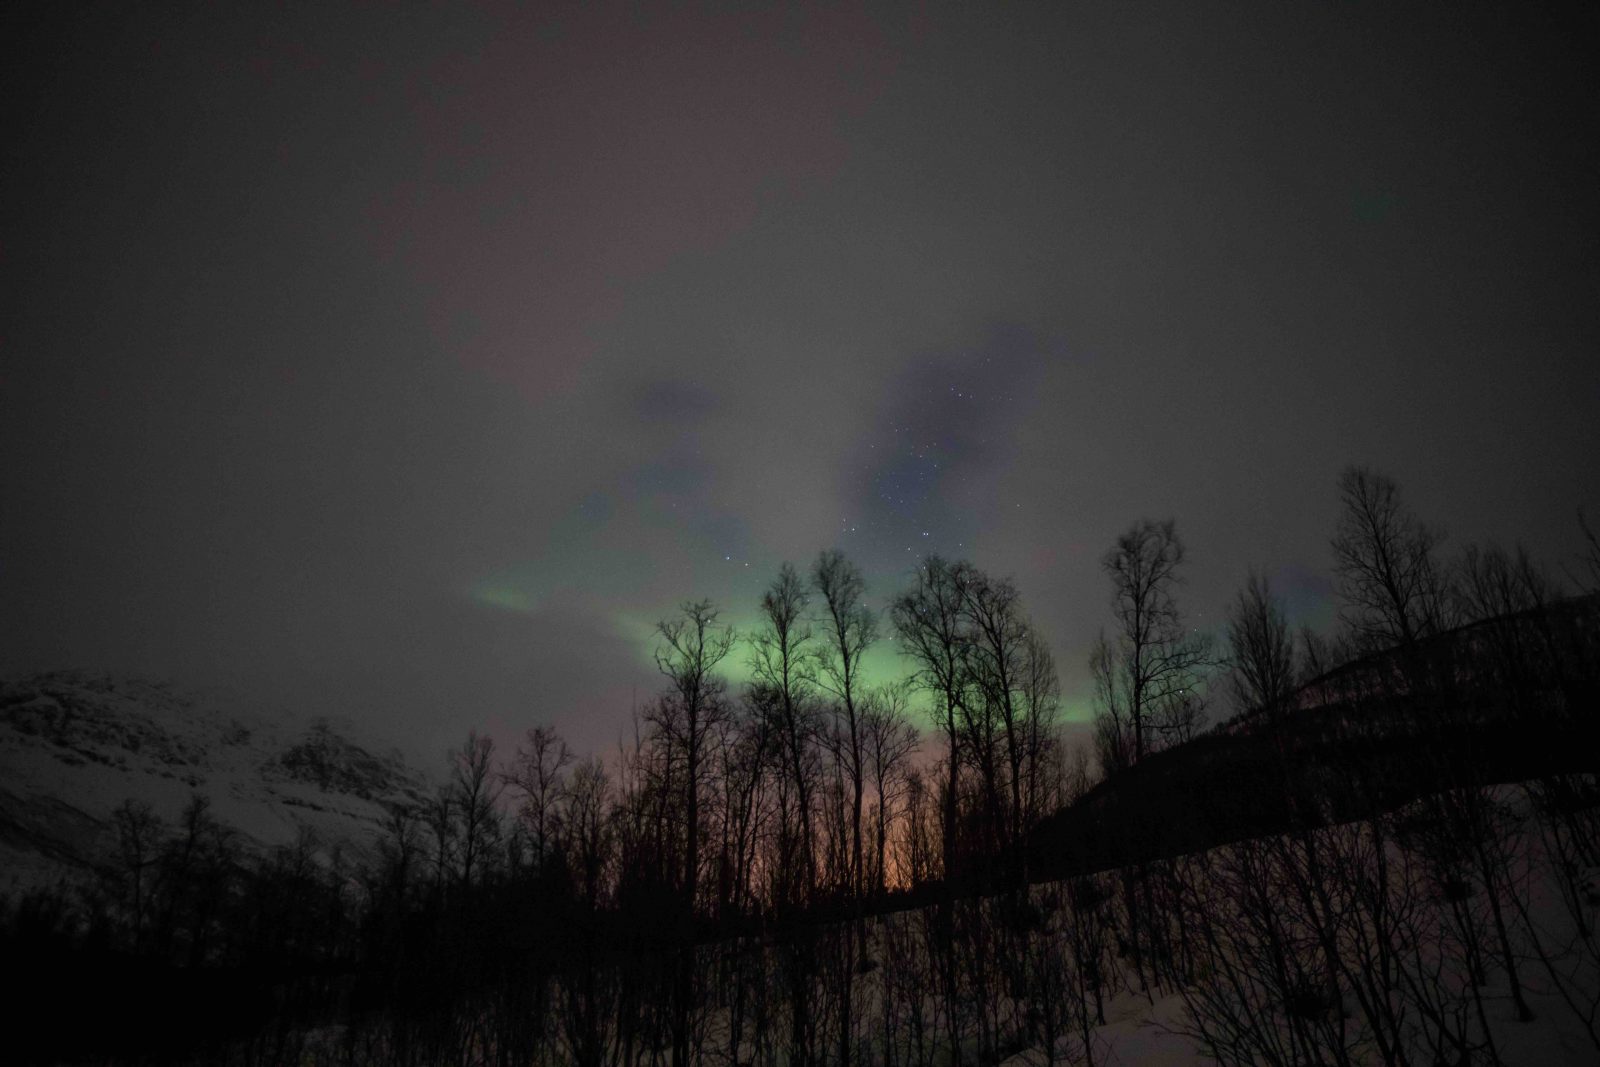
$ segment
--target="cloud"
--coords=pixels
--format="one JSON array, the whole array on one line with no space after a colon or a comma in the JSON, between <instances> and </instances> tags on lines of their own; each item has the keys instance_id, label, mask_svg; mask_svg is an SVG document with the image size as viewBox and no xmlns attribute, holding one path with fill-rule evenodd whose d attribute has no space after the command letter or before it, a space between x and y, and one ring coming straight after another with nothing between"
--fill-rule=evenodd
<instances>
[{"instance_id":1,"label":"cloud","mask_svg":"<svg viewBox=\"0 0 1600 1067\"><path fill-rule=\"evenodd\" d=\"M426 295L426 314L435 338L464 363L540 402L583 386L623 305L628 285L697 252L717 249L751 226L769 203L834 176L850 152L841 124L879 93L895 59L887 34L869 17L836 11L801 14L724 12L693 6L635 11L588 5L508 19L463 51L437 57L416 80L409 135L412 175L374 195L375 247L394 250Z\"/></svg>"}]
</instances>

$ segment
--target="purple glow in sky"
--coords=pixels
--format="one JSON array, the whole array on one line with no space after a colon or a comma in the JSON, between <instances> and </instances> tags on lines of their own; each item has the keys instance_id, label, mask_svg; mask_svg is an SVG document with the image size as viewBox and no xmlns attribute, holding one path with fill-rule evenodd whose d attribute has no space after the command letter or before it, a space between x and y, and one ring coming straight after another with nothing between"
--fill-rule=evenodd
<instances>
[{"instance_id":1,"label":"purple glow in sky","mask_svg":"<svg viewBox=\"0 0 1600 1067\"><path fill-rule=\"evenodd\" d=\"M683 599L710 596L741 620L780 565L837 545L862 564L880 604L930 550L1012 576L1058 655L1070 711L1085 714L1087 648L1108 614L1100 554L1137 517L1174 515L1191 552L1185 602L1207 627L1253 565L1270 573L1301 620L1324 622L1337 471L1351 461L1383 467L1454 541L1519 539L1557 565L1577 549L1576 509L1600 512L1595 409L1600 396L1600 110L1589 73L1596 25L1518 6L1446 13L1420 5L1288 7L1264 3L1208 12L1186 5L1071 4L1022 9L581 5L140 10L104 5L12 4L1 17L0 109L9 135L1 188L0 668L86 666L241 687L286 705L359 718L431 759L474 724L505 736L550 721L582 748L604 747L655 685L648 628Z\"/></svg>"}]
</instances>

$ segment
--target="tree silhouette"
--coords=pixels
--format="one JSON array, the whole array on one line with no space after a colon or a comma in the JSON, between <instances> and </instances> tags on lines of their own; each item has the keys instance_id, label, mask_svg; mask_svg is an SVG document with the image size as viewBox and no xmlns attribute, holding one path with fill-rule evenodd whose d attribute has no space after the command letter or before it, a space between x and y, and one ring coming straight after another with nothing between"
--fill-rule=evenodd
<instances>
[{"instance_id":1,"label":"tree silhouette","mask_svg":"<svg viewBox=\"0 0 1600 1067\"><path fill-rule=\"evenodd\" d=\"M967 650L970 639L963 621L965 567L932 555L913 573L913 587L895 600L890 611L903 651L915 662L914 684L935 696L935 711L946 738L946 782L942 792L942 875L948 880L956 874L959 781L962 753L960 724L968 701L971 682Z\"/></svg>"},{"instance_id":2,"label":"tree silhouette","mask_svg":"<svg viewBox=\"0 0 1600 1067\"><path fill-rule=\"evenodd\" d=\"M708 749L729 713L723 680L713 672L735 645L734 629L717 625L719 614L708 599L684 604L678 618L663 620L656 626L660 642L655 654L656 665L668 682L668 690L654 706L648 718L669 762L677 766L683 813L683 858L679 881L681 933L686 942L679 953L674 991L671 1030L675 1063L689 1063L692 1044L690 1028L696 977L693 944L694 921L700 885L702 818L701 807L711 766Z\"/></svg>"},{"instance_id":3,"label":"tree silhouette","mask_svg":"<svg viewBox=\"0 0 1600 1067\"><path fill-rule=\"evenodd\" d=\"M808 900L816 885L815 832L813 818L817 739L820 731L814 689L810 677L812 629L807 618L808 590L791 564L786 563L760 601L760 623L750 637L752 670L759 690L751 699L773 718L774 748L783 778L795 802L780 810L780 818L789 829L782 836L784 852L780 864L779 885L783 887L783 903L792 904Z\"/></svg>"},{"instance_id":4,"label":"tree silhouette","mask_svg":"<svg viewBox=\"0 0 1600 1067\"><path fill-rule=\"evenodd\" d=\"M1257 712L1276 718L1287 711L1297 685L1294 645L1281 602L1274 596L1267 578L1252 571L1230 608L1226 624L1232 680L1240 713Z\"/></svg>"},{"instance_id":5,"label":"tree silhouette","mask_svg":"<svg viewBox=\"0 0 1600 1067\"><path fill-rule=\"evenodd\" d=\"M1091 659L1100 710L1099 728L1103 761L1111 761L1107 769L1139 762L1160 742L1188 739L1198 727L1202 708L1199 691L1201 673L1209 661L1209 644L1203 636L1185 628L1175 595L1185 551L1171 519L1160 522L1142 519L1123 533L1101 562L1112 584L1112 607L1117 626L1109 639L1102 634Z\"/></svg>"},{"instance_id":6,"label":"tree silhouette","mask_svg":"<svg viewBox=\"0 0 1600 1067\"><path fill-rule=\"evenodd\" d=\"M499 835L499 815L496 805L502 781L494 772L494 740L472 730L461 747L452 753L450 790L451 802L458 821L459 839L460 882L470 887Z\"/></svg>"},{"instance_id":7,"label":"tree silhouette","mask_svg":"<svg viewBox=\"0 0 1600 1067\"><path fill-rule=\"evenodd\" d=\"M1350 466L1339 477L1341 511L1332 545L1337 590L1344 606L1343 621L1364 652L1396 647L1411 651L1419 641L1445 629L1448 608L1446 586L1437 552L1443 534L1419 521L1403 504L1395 481L1365 466Z\"/></svg>"},{"instance_id":8,"label":"tree silhouette","mask_svg":"<svg viewBox=\"0 0 1600 1067\"><path fill-rule=\"evenodd\" d=\"M521 793L522 799L517 812L533 840L535 872L542 871L558 829L557 804L563 798L567 767L576 759L565 742L550 727L536 726L528 730L522 743L518 746L511 766L502 777L505 784Z\"/></svg>"}]
</instances>

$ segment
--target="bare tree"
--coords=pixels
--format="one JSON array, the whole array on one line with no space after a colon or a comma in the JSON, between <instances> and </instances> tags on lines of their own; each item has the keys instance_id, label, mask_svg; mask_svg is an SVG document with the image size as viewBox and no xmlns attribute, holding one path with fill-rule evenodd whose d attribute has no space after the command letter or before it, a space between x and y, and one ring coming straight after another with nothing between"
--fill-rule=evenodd
<instances>
[{"instance_id":1,"label":"bare tree","mask_svg":"<svg viewBox=\"0 0 1600 1067\"><path fill-rule=\"evenodd\" d=\"M752 694L752 702L768 709L773 718L773 748L797 802L781 816L799 823L798 832L784 838L798 845L798 891L801 898L809 897L816 884L815 835L813 816L816 745L819 729L814 689L809 679L812 631L806 616L808 591L792 565L784 563L778 577L763 595L760 606L761 623L751 637L751 669L762 692Z\"/></svg>"},{"instance_id":2,"label":"bare tree","mask_svg":"<svg viewBox=\"0 0 1600 1067\"><path fill-rule=\"evenodd\" d=\"M523 743L519 745L511 765L504 775L504 783L523 794L518 813L533 839L535 871L541 871L552 849L556 830L556 807L563 795L566 769L576 758L562 738L550 727L538 726L528 730Z\"/></svg>"},{"instance_id":3,"label":"bare tree","mask_svg":"<svg viewBox=\"0 0 1600 1067\"><path fill-rule=\"evenodd\" d=\"M939 868L935 861L940 849L938 838L939 815L931 810L934 806L926 778L921 770L914 767L908 770L906 777L903 822L904 829L897 840L897 864L907 885L914 888L933 878Z\"/></svg>"},{"instance_id":4,"label":"bare tree","mask_svg":"<svg viewBox=\"0 0 1600 1067\"><path fill-rule=\"evenodd\" d=\"M1587 574L1587 580L1578 580L1577 584L1584 586L1592 593L1600 593L1600 537L1589 523L1584 512L1581 508L1578 512L1578 521L1584 540L1584 548L1581 560Z\"/></svg>"},{"instance_id":5,"label":"bare tree","mask_svg":"<svg viewBox=\"0 0 1600 1067\"><path fill-rule=\"evenodd\" d=\"M822 728L813 674L813 631L807 616L808 588L793 566L787 562L761 598L759 624L750 637L752 682L746 699L755 715L767 721L765 750L777 765L774 857L768 872L772 902L778 914L787 920L792 909L811 902L818 882L816 809ZM791 1061L804 1065L812 1060L814 1033L812 997L816 966L810 930L795 929L784 943L781 968L789 1004L787 1050Z\"/></svg>"},{"instance_id":6,"label":"bare tree","mask_svg":"<svg viewBox=\"0 0 1600 1067\"><path fill-rule=\"evenodd\" d=\"M814 657L816 682L835 699L841 720L839 727L841 764L850 781L850 824L849 891L859 897L862 888L863 858L862 812L864 797L864 768L861 710L861 658L877 638L876 616L864 603L865 583L858 568L835 549L820 554L813 570L813 584L822 601L821 636Z\"/></svg>"},{"instance_id":7,"label":"bare tree","mask_svg":"<svg viewBox=\"0 0 1600 1067\"><path fill-rule=\"evenodd\" d=\"M1473 544L1466 547L1456 568L1457 580L1452 591L1456 596L1458 616L1468 621L1477 622L1542 609L1561 592L1522 545L1512 553L1497 545L1485 547Z\"/></svg>"},{"instance_id":8,"label":"bare tree","mask_svg":"<svg viewBox=\"0 0 1600 1067\"><path fill-rule=\"evenodd\" d=\"M848 897L855 902L857 920L849 924L835 969L838 1028L838 1054L842 1063L852 1061L854 1017L854 978L857 957L864 953L860 916L864 886L864 846L863 821L866 769L861 658L877 638L877 615L864 604L865 583L859 569L836 549L821 552L812 571L813 586L821 601L820 622L821 633L813 658L815 682L834 699L835 727L831 734L837 783L841 777L848 780L848 795L839 798L848 803L848 823L843 858L843 881Z\"/></svg>"},{"instance_id":9,"label":"bare tree","mask_svg":"<svg viewBox=\"0 0 1600 1067\"><path fill-rule=\"evenodd\" d=\"M1333 643L1309 625L1303 624L1297 633L1298 657L1301 667L1297 680L1300 685L1304 685L1323 675L1337 664L1346 660L1339 649L1334 647Z\"/></svg>"},{"instance_id":10,"label":"bare tree","mask_svg":"<svg viewBox=\"0 0 1600 1067\"><path fill-rule=\"evenodd\" d=\"M461 749L451 752L451 775L450 790L459 820L460 877L463 885L472 885L474 872L499 834L499 824L496 804L502 781L493 772L494 743L492 738L479 735L472 729Z\"/></svg>"},{"instance_id":11,"label":"bare tree","mask_svg":"<svg viewBox=\"0 0 1600 1067\"><path fill-rule=\"evenodd\" d=\"M1267 578L1252 571L1231 607L1226 627L1233 686L1240 713L1258 712L1275 718L1286 711L1296 687L1294 645L1281 602L1273 595Z\"/></svg>"},{"instance_id":12,"label":"bare tree","mask_svg":"<svg viewBox=\"0 0 1600 1067\"><path fill-rule=\"evenodd\" d=\"M690 911L696 903L700 865L701 803L710 766L706 757L717 728L728 716L725 681L712 672L731 650L736 639L732 627L718 626L719 613L708 600L683 604L679 618L660 621L656 630L661 642L655 654L657 666L668 682L668 690L647 717L659 741L664 743L669 758L680 766L686 843L680 884Z\"/></svg>"},{"instance_id":13,"label":"bare tree","mask_svg":"<svg viewBox=\"0 0 1600 1067\"><path fill-rule=\"evenodd\" d=\"M147 802L130 798L125 800L112 812L117 838L117 856L127 917L132 929L132 943L136 950L143 947L146 918L151 898L151 870L156 864L164 831L163 823Z\"/></svg>"},{"instance_id":14,"label":"bare tree","mask_svg":"<svg viewBox=\"0 0 1600 1067\"><path fill-rule=\"evenodd\" d=\"M598 757L588 757L576 763L569 778L561 785L566 813L563 844L568 854L567 865L573 876L581 900L590 908L598 906L604 889L613 851L611 822L612 782L603 762Z\"/></svg>"},{"instance_id":15,"label":"bare tree","mask_svg":"<svg viewBox=\"0 0 1600 1067\"><path fill-rule=\"evenodd\" d=\"M449 785L439 787L427 803L424 818L432 839L433 853L433 893L442 895L454 870L457 852L457 807L453 791Z\"/></svg>"},{"instance_id":16,"label":"bare tree","mask_svg":"<svg viewBox=\"0 0 1600 1067\"><path fill-rule=\"evenodd\" d=\"M679 884L684 943L680 949L672 1006L673 1063L690 1063L693 1040L690 1016L694 1000L696 966L694 956L693 928L701 862L702 802L707 776L712 768L708 750L728 712L724 681L713 672L735 645L734 629L718 625L719 613L707 599L683 604L678 618L663 620L656 626L660 642L655 654L656 663L669 686L648 717L668 761L678 766L684 833L682 869Z\"/></svg>"},{"instance_id":17,"label":"bare tree","mask_svg":"<svg viewBox=\"0 0 1600 1067\"><path fill-rule=\"evenodd\" d=\"M970 636L966 647L979 699L968 704L969 745L978 768L992 832L997 834L1002 848L1016 844L1022 834L1025 736L1023 719L1027 711L1021 690L1026 674L1029 629L1020 611L1020 595L1009 581L994 579L972 567L963 586L962 614Z\"/></svg>"},{"instance_id":18,"label":"bare tree","mask_svg":"<svg viewBox=\"0 0 1600 1067\"><path fill-rule=\"evenodd\" d=\"M863 716L866 758L876 793L875 816L875 854L871 878L873 888L880 896L887 888L887 853L889 837L901 799L905 791L910 757L918 742L917 730L909 717L909 684L888 685L874 693L867 703Z\"/></svg>"},{"instance_id":19,"label":"bare tree","mask_svg":"<svg viewBox=\"0 0 1600 1067\"><path fill-rule=\"evenodd\" d=\"M1030 623L1024 648L1021 687L1022 702L1025 709L1021 766L1026 779L1022 794L1024 806L1022 825L1029 828L1048 813L1047 809L1063 802L1048 789L1046 769L1061 744L1057 720L1060 708L1060 686L1054 659L1042 635Z\"/></svg>"},{"instance_id":20,"label":"bare tree","mask_svg":"<svg viewBox=\"0 0 1600 1067\"><path fill-rule=\"evenodd\" d=\"M764 814L763 801L765 794L773 725L770 710L746 700L737 715L731 715L722 728L722 735L715 747L720 758L719 774L720 794L716 816L719 831L716 902L718 915L748 914L754 902L752 868Z\"/></svg>"},{"instance_id":21,"label":"bare tree","mask_svg":"<svg viewBox=\"0 0 1600 1067\"><path fill-rule=\"evenodd\" d=\"M421 846L421 819L417 808L406 804L397 804L389 808L384 823L384 836L379 845L382 880L381 889L394 907L405 905L412 883L413 869L417 864Z\"/></svg>"},{"instance_id":22,"label":"bare tree","mask_svg":"<svg viewBox=\"0 0 1600 1067\"><path fill-rule=\"evenodd\" d=\"M1436 554L1443 534L1419 521L1403 504L1395 481L1365 466L1346 467L1338 482L1342 508L1332 545L1338 593L1344 604L1343 620L1363 651L1374 651L1397 646L1410 650L1421 640L1445 629L1448 605L1445 579Z\"/></svg>"},{"instance_id":23,"label":"bare tree","mask_svg":"<svg viewBox=\"0 0 1600 1067\"><path fill-rule=\"evenodd\" d=\"M1093 736L1095 752L1102 776L1111 777L1128 769L1136 760L1134 745L1135 732L1130 712L1130 699L1127 689L1127 677L1114 647L1102 631L1091 649L1089 666L1094 683L1096 711L1093 722Z\"/></svg>"},{"instance_id":24,"label":"bare tree","mask_svg":"<svg viewBox=\"0 0 1600 1067\"><path fill-rule=\"evenodd\" d=\"M969 639L962 615L966 571L963 566L932 555L915 571L913 588L895 600L890 612L903 650L916 663L915 684L934 695L938 719L947 739L946 786L942 795L942 853L944 878L949 879L955 875L961 740L960 721L972 687L968 658Z\"/></svg>"},{"instance_id":25,"label":"bare tree","mask_svg":"<svg viewBox=\"0 0 1600 1067\"><path fill-rule=\"evenodd\" d=\"M1064 758L1059 803L1063 806L1070 806L1084 796L1094 784L1090 741L1081 740L1070 745Z\"/></svg>"},{"instance_id":26,"label":"bare tree","mask_svg":"<svg viewBox=\"0 0 1600 1067\"><path fill-rule=\"evenodd\" d=\"M1172 521L1140 520L1121 535L1102 563L1112 583L1112 605L1117 627L1109 641L1103 634L1091 656L1097 699L1096 734L1102 769L1109 776L1141 761L1160 744L1183 742L1197 729L1203 707L1199 691L1211 652L1206 637L1185 627L1175 596L1185 552ZM1165 922L1154 906L1148 868L1142 862L1123 872L1124 900L1134 970L1142 986L1148 990L1146 963L1158 975L1171 954Z\"/></svg>"},{"instance_id":27,"label":"bare tree","mask_svg":"<svg viewBox=\"0 0 1600 1067\"><path fill-rule=\"evenodd\" d=\"M1100 705L1100 733L1118 735L1110 755L1135 764L1153 749L1157 740L1183 740L1198 727L1200 676L1209 659L1209 644L1202 635L1185 628L1175 596L1185 552L1172 521L1140 520L1121 536L1102 561L1113 587L1112 605L1117 627L1109 642L1103 635L1091 659Z\"/></svg>"}]
</instances>

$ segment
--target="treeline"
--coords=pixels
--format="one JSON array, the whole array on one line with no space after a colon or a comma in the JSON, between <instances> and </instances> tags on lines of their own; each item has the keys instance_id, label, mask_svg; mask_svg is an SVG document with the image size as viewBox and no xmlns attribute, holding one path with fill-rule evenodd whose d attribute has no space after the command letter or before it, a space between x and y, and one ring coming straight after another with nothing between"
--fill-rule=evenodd
<instances>
[{"instance_id":1,"label":"treeline","mask_svg":"<svg viewBox=\"0 0 1600 1067\"><path fill-rule=\"evenodd\" d=\"M77 1048L262 1063L990 1063L1023 1049L1092 1063L1107 999L1120 991L1184 990L1195 1034L1224 1062L1420 1062L1424 1044L1452 1063L1495 1054L1480 991L1493 973L1519 991L1533 958L1558 985L1595 1035L1595 935L1581 873L1595 862L1594 770L1538 777L1527 789L1541 844L1511 847L1524 827L1489 788L1495 764L1481 741L1509 723L1552 739L1591 738L1600 634L1593 600L1569 601L1526 554L1474 548L1451 560L1383 475L1354 467L1341 477L1342 514L1333 542L1342 626L1334 636L1294 630L1265 578L1251 574L1218 636L1193 630L1177 603L1185 551L1172 522L1136 522L1104 557L1113 613L1091 657L1097 709L1091 744L1066 744L1054 661L1014 586L966 562L927 558L884 611L872 610L861 572L839 552L823 552L805 574L786 564L761 598L757 626L737 636L709 602L693 602L659 625L656 659L665 683L615 754L578 756L551 729L536 727L509 753L474 733L449 756L449 778L428 806L394 809L377 855L357 864L307 838L263 857L244 853L197 799L174 828L131 803L117 812L118 853L92 889L8 903L5 943L41 972L112 975L94 999L127 1007L125 1044ZM1092 870L1087 833L1045 833L1064 810L1094 822L1218 737L1250 737L1285 822L1271 842L1180 857L1135 822L1095 827L1130 842L1118 871ZM1572 942L1541 939L1526 895L1533 865L1569 906ZM1403 732L1424 738L1404 796L1373 774L1378 753ZM914 670L896 685L867 685L862 660L878 641L893 641ZM1340 828L1322 778L1376 799ZM1582 582L1600 589L1600 549L1588 527ZM751 682L735 690L720 673L734 655L748 655ZM1220 730L1201 734L1218 706L1235 712ZM1245 836L1240 823L1207 829L1221 841ZM1175 814L1197 798L1165 794ZM187 1026L194 1002L217 1007Z\"/></svg>"},{"instance_id":2,"label":"treeline","mask_svg":"<svg viewBox=\"0 0 1600 1067\"><path fill-rule=\"evenodd\" d=\"M211 1058L272 1023L305 1025L337 1011L351 971L364 958L363 927L373 902L371 872L303 830L293 844L262 854L213 816L207 799L195 794L175 824L164 823L144 802L127 801L114 812L115 851L91 881L0 898L0 944L14 982L9 1006L15 1022L7 1038L7 1055L21 1062L152 1061Z\"/></svg>"},{"instance_id":3,"label":"treeline","mask_svg":"<svg viewBox=\"0 0 1600 1067\"><path fill-rule=\"evenodd\" d=\"M1443 537L1403 506L1394 482L1368 469L1351 468L1340 478L1341 516L1333 544L1342 629L1331 641L1305 629L1295 634L1264 578L1252 575L1229 612L1225 669L1240 711L1204 742L1129 770L1102 784L1082 805L1135 838L1115 878L1120 962L1135 988L1180 993L1188 1010L1183 1028L1222 1064L1504 1063L1503 1044L1518 1026L1543 1024L1563 1039L1533 1043L1559 1059L1582 1063L1600 1054L1600 655L1600 547L1586 524L1579 597L1567 597L1526 552L1470 546L1453 559L1442 551ZM1153 799L1182 803L1173 785L1198 769L1218 777L1259 807L1172 830L1154 825ZM1137 716L1102 699L1102 752L1118 753L1116 726ZM1157 662L1183 661L1188 650L1170 645Z\"/></svg>"}]
</instances>

